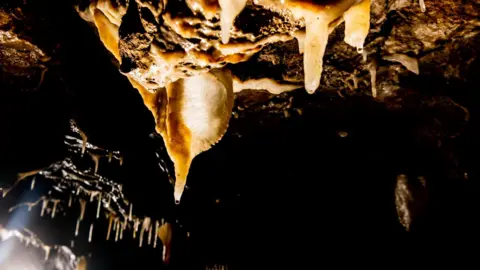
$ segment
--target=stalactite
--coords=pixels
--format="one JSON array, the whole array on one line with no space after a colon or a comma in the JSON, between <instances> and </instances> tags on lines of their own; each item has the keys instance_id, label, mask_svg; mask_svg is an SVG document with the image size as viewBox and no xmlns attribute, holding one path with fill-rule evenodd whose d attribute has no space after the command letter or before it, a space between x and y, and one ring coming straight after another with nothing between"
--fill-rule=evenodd
<instances>
[{"instance_id":1,"label":"stalactite","mask_svg":"<svg viewBox=\"0 0 480 270\"><path fill-rule=\"evenodd\" d=\"M158 232L158 236L162 242L163 246L163 251L162 258L165 263L168 263L170 259L170 251L172 232L172 225L167 222L161 226L160 227Z\"/></svg>"},{"instance_id":2,"label":"stalactite","mask_svg":"<svg viewBox=\"0 0 480 270\"><path fill-rule=\"evenodd\" d=\"M304 46L305 38L305 31L297 31L293 34L296 39L297 39L299 52L301 54L305 53L304 52L305 44Z\"/></svg>"},{"instance_id":3,"label":"stalactite","mask_svg":"<svg viewBox=\"0 0 480 270\"><path fill-rule=\"evenodd\" d=\"M79 200L80 206L80 220L83 220L84 218L85 213L86 209L86 201L82 199Z\"/></svg>"},{"instance_id":4,"label":"stalactite","mask_svg":"<svg viewBox=\"0 0 480 270\"><path fill-rule=\"evenodd\" d=\"M91 158L95 165L94 168L94 174L97 174L99 167L100 156L95 154L89 153L91 157Z\"/></svg>"},{"instance_id":5,"label":"stalactite","mask_svg":"<svg viewBox=\"0 0 480 270\"><path fill-rule=\"evenodd\" d=\"M119 218L116 218L114 223L115 237L115 242L117 242L119 237L120 227L119 225L120 223L118 219Z\"/></svg>"},{"instance_id":6,"label":"stalactite","mask_svg":"<svg viewBox=\"0 0 480 270\"><path fill-rule=\"evenodd\" d=\"M98 219L100 215L100 211L102 202L102 193L99 193L98 198L97 210L96 214L96 218Z\"/></svg>"},{"instance_id":7,"label":"stalactite","mask_svg":"<svg viewBox=\"0 0 480 270\"><path fill-rule=\"evenodd\" d=\"M52 248L48 246L44 248L45 254L45 258L44 258L46 262L48 260L51 249Z\"/></svg>"},{"instance_id":8,"label":"stalactite","mask_svg":"<svg viewBox=\"0 0 480 270\"><path fill-rule=\"evenodd\" d=\"M138 218L137 217L134 221L133 235L133 239L137 238L136 237L136 234L138 230L138 225L139 227L140 222Z\"/></svg>"},{"instance_id":9,"label":"stalactite","mask_svg":"<svg viewBox=\"0 0 480 270\"><path fill-rule=\"evenodd\" d=\"M132 221L132 213L133 203L130 203L129 207L129 211L128 220L131 221Z\"/></svg>"},{"instance_id":10,"label":"stalactite","mask_svg":"<svg viewBox=\"0 0 480 270\"><path fill-rule=\"evenodd\" d=\"M369 32L370 28L370 12L371 0L362 0L356 4L351 7L345 12L343 16L345 21L345 37L344 39L346 43L354 47L356 47L358 52L362 54L365 40Z\"/></svg>"},{"instance_id":11,"label":"stalactite","mask_svg":"<svg viewBox=\"0 0 480 270\"><path fill-rule=\"evenodd\" d=\"M35 186L36 177L35 176L32 178L30 190L33 190Z\"/></svg>"},{"instance_id":12,"label":"stalactite","mask_svg":"<svg viewBox=\"0 0 480 270\"><path fill-rule=\"evenodd\" d=\"M51 215L52 219L55 217L56 210L58 202L59 201L55 200L53 202L53 206Z\"/></svg>"},{"instance_id":13,"label":"stalactite","mask_svg":"<svg viewBox=\"0 0 480 270\"><path fill-rule=\"evenodd\" d=\"M92 222L89 229L89 233L88 242L90 243L92 241L92 237L94 225Z\"/></svg>"},{"instance_id":14,"label":"stalactite","mask_svg":"<svg viewBox=\"0 0 480 270\"><path fill-rule=\"evenodd\" d=\"M109 217L109 221L107 233L106 240L108 241L110 239L110 235L113 221L113 217L111 214Z\"/></svg>"},{"instance_id":15,"label":"stalactite","mask_svg":"<svg viewBox=\"0 0 480 270\"><path fill-rule=\"evenodd\" d=\"M369 64L369 69L371 81L371 83L372 97L375 98L377 97L376 78L376 75L377 65L374 61Z\"/></svg>"},{"instance_id":16,"label":"stalactite","mask_svg":"<svg viewBox=\"0 0 480 270\"><path fill-rule=\"evenodd\" d=\"M309 94L313 94L319 86L323 67L323 57L328 41L328 22L321 16L317 16L312 18L306 18L306 32L304 44L304 62L305 84L305 88Z\"/></svg>"},{"instance_id":17,"label":"stalactite","mask_svg":"<svg viewBox=\"0 0 480 270\"><path fill-rule=\"evenodd\" d=\"M120 234L119 237L121 241L123 238L124 227L122 224L120 227Z\"/></svg>"},{"instance_id":18,"label":"stalactite","mask_svg":"<svg viewBox=\"0 0 480 270\"><path fill-rule=\"evenodd\" d=\"M41 215L42 218L44 215L44 213L48 203L48 200L44 199L42 202Z\"/></svg>"},{"instance_id":19,"label":"stalactite","mask_svg":"<svg viewBox=\"0 0 480 270\"><path fill-rule=\"evenodd\" d=\"M79 128L78 130L80 135L82 139L82 143L81 156L83 156L84 155L86 151L88 138L86 134L82 131Z\"/></svg>"},{"instance_id":20,"label":"stalactite","mask_svg":"<svg viewBox=\"0 0 480 270\"><path fill-rule=\"evenodd\" d=\"M233 26L235 19L245 7L247 0L219 0L219 4L221 8L220 20L221 22L221 39L224 44L228 43L231 29Z\"/></svg>"},{"instance_id":21,"label":"stalactite","mask_svg":"<svg viewBox=\"0 0 480 270\"><path fill-rule=\"evenodd\" d=\"M185 187L190 166L194 157L200 153L208 149L214 144L219 141L227 129L233 106L233 84L231 73L227 70L213 70L208 73L190 77L176 81L167 87L167 94L169 101L169 112L166 122L166 132L161 133L164 138L167 150L174 163L176 177L174 191L174 196L176 203L179 203Z\"/></svg>"},{"instance_id":22,"label":"stalactite","mask_svg":"<svg viewBox=\"0 0 480 270\"><path fill-rule=\"evenodd\" d=\"M139 247L142 247L144 234L147 229L150 225L150 221L151 221L149 217L145 217L142 223L142 224L140 231L139 242Z\"/></svg>"},{"instance_id":23,"label":"stalactite","mask_svg":"<svg viewBox=\"0 0 480 270\"><path fill-rule=\"evenodd\" d=\"M148 245L151 245L152 231L152 225L150 224L148 228Z\"/></svg>"},{"instance_id":24,"label":"stalactite","mask_svg":"<svg viewBox=\"0 0 480 270\"><path fill-rule=\"evenodd\" d=\"M420 7L422 12L426 12L426 6L424 0L419 0Z\"/></svg>"},{"instance_id":25,"label":"stalactite","mask_svg":"<svg viewBox=\"0 0 480 270\"><path fill-rule=\"evenodd\" d=\"M157 239L159 238L158 233L159 227L159 223L157 219L155 222L155 227L154 238L153 247L156 248L157 244Z\"/></svg>"},{"instance_id":26,"label":"stalactite","mask_svg":"<svg viewBox=\"0 0 480 270\"><path fill-rule=\"evenodd\" d=\"M78 236L80 224L81 220L79 219L77 219L75 231L75 236Z\"/></svg>"}]
</instances>

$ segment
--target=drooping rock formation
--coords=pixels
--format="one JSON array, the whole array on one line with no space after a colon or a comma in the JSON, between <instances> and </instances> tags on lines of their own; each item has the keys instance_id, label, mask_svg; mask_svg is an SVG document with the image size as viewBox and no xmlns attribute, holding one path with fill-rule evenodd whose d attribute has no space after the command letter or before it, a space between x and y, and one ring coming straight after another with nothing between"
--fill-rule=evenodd
<instances>
[{"instance_id":1,"label":"drooping rock formation","mask_svg":"<svg viewBox=\"0 0 480 270\"><path fill-rule=\"evenodd\" d=\"M301 82L310 94L319 88L323 69L327 70L323 80L328 88L334 81L341 81L352 90L357 89L363 80L354 72L348 80L330 69L330 65L324 66L324 57L329 39L329 35L341 24L344 28L343 40L363 54L361 58L344 54L350 50L341 44L332 46L333 56L329 61L346 61L355 58L359 67L362 59L370 77L368 83L373 97L390 96L397 86L376 79L384 72L392 73L389 80L398 81L398 70L385 70L379 67L378 53L381 46L386 46L381 55L384 61L399 63L412 73L419 74L418 56L421 50L427 50L440 39L451 38L453 28L441 30L430 29L430 25L417 24L412 30L417 41L409 40L402 43L398 33L408 31L403 24L394 24L389 37L383 37L386 16L397 10L408 7L409 16L422 20L430 18L441 11L435 7L427 8L423 1L417 5L403 1L269 1L234 1L229 3L218 1L101 1L87 1L79 5L78 9L83 18L95 25L104 44L120 63L120 69L140 92L147 106L155 117L158 131L164 138L177 172L176 199L180 198L191 161L199 153L211 147L223 134L230 115L228 101L220 100L224 109L215 111L211 108L204 110L206 118L202 120L187 114L195 112L187 107L205 108L209 107L200 98L200 94L190 95L188 104L182 108L174 103L183 103L188 95L171 98L177 90L165 91L179 80L192 77L202 80L202 74L213 69L229 69L232 73L233 91L238 92L244 89L265 89L275 94L299 88ZM463 18L443 17L453 25L462 26L472 37L476 23L469 18L472 7L459 5L468 15ZM225 122L218 128L211 127L210 134L189 134L196 125L209 125L211 120ZM373 26L370 40L364 45L371 25ZM432 35L435 31L444 31L444 36ZM417 49L399 48L416 44ZM253 66L266 63L262 69ZM184 92L196 91L193 87ZM297 49L291 42L298 42ZM172 116L181 113L182 118ZM370 61L369 54L375 55ZM206 84L204 89L212 87ZM270 71L272 67L279 70ZM338 30L334 36L338 38Z\"/></svg>"},{"instance_id":2,"label":"drooping rock formation","mask_svg":"<svg viewBox=\"0 0 480 270\"><path fill-rule=\"evenodd\" d=\"M140 92L146 104L155 117L157 130L164 138L169 154L175 165L176 176L175 199L179 203L193 157L208 149L222 137L226 130L232 109L234 91L238 92L244 87L266 89L278 93L298 87L290 85L283 85L272 78L267 77L249 82L236 79L227 66L247 61L267 45L291 40L297 38L300 50L303 54L304 80L305 89L312 94L319 87L323 66L323 58L330 33L345 19L345 42L355 47L361 52L370 26L370 0L314 1L260 1L248 2L243 0L230 2L202 1L123 1L100 0L80 4L78 8L82 17L94 24L104 45L120 63L120 69ZM241 21L243 17L256 18L250 27L238 24L234 27L234 21Z\"/></svg>"}]
</instances>

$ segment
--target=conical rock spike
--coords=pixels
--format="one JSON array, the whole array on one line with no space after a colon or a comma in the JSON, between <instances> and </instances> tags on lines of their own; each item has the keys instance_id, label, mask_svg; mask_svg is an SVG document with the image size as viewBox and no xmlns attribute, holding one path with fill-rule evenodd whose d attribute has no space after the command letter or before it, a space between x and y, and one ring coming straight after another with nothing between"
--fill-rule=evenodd
<instances>
[{"instance_id":1,"label":"conical rock spike","mask_svg":"<svg viewBox=\"0 0 480 270\"><path fill-rule=\"evenodd\" d=\"M114 227L116 227L115 242L117 242L119 237L120 230L121 228L120 223L118 219L119 218L115 219L115 223Z\"/></svg>"},{"instance_id":2,"label":"conical rock spike","mask_svg":"<svg viewBox=\"0 0 480 270\"><path fill-rule=\"evenodd\" d=\"M321 75L323 70L323 58L328 41L328 22L321 16L306 17L306 32L304 44L304 61L305 83L305 88L308 93L312 94L316 91L320 84Z\"/></svg>"},{"instance_id":3,"label":"conical rock spike","mask_svg":"<svg viewBox=\"0 0 480 270\"><path fill-rule=\"evenodd\" d=\"M172 225L167 222L161 226L160 227L158 232L158 236L162 242L163 246L163 251L162 258L164 262L164 263L168 264L170 259L171 240L172 236Z\"/></svg>"},{"instance_id":4,"label":"conical rock spike","mask_svg":"<svg viewBox=\"0 0 480 270\"><path fill-rule=\"evenodd\" d=\"M176 178L174 196L177 203L179 202L184 190L189 169L192 161L195 156L204 151L210 149L212 145L219 141L227 129L233 106L233 83L230 71L225 70L211 70L210 72L178 80L167 87L168 103L168 112L166 122L166 130L162 133L168 152L174 163Z\"/></svg>"},{"instance_id":5,"label":"conical rock spike","mask_svg":"<svg viewBox=\"0 0 480 270\"><path fill-rule=\"evenodd\" d=\"M230 36L230 32L233 26L235 19L245 7L247 0L219 0L219 4L221 9L220 19L221 23L221 35L222 43L226 44L229 40Z\"/></svg>"},{"instance_id":6,"label":"conical rock spike","mask_svg":"<svg viewBox=\"0 0 480 270\"><path fill-rule=\"evenodd\" d=\"M35 176L32 178L31 185L30 189L33 190L35 186L36 177Z\"/></svg>"},{"instance_id":7,"label":"conical rock spike","mask_svg":"<svg viewBox=\"0 0 480 270\"><path fill-rule=\"evenodd\" d=\"M158 234L159 228L159 224L158 220L156 221L155 222L155 227L154 238L153 247L156 248L157 244L157 239L159 238Z\"/></svg>"},{"instance_id":8,"label":"conical rock spike","mask_svg":"<svg viewBox=\"0 0 480 270\"><path fill-rule=\"evenodd\" d=\"M81 220L79 219L77 219L75 232L75 236L78 236L80 226Z\"/></svg>"},{"instance_id":9,"label":"conical rock spike","mask_svg":"<svg viewBox=\"0 0 480 270\"><path fill-rule=\"evenodd\" d=\"M80 220L83 220L84 218L85 213L86 209L86 201L82 199L79 200L80 206Z\"/></svg>"},{"instance_id":10,"label":"conical rock spike","mask_svg":"<svg viewBox=\"0 0 480 270\"><path fill-rule=\"evenodd\" d=\"M45 197L42 201L41 215L42 218L43 216L48 203L48 201Z\"/></svg>"},{"instance_id":11,"label":"conical rock spike","mask_svg":"<svg viewBox=\"0 0 480 270\"><path fill-rule=\"evenodd\" d=\"M51 215L52 219L55 218L56 210L58 202L59 201L55 200L53 202L52 214Z\"/></svg>"},{"instance_id":12,"label":"conical rock spike","mask_svg":"<svg viewBox=\"0 0 480 270\"><path fill-rule=\"evenodd\" d=\"M113 217L111 214L109 217L109 221L107 233L106 240L108 241L110 237L111 230L113 221Z\"/></svg>"},{"instance_id":13,"label":"conical rock spike","mask_svg":"<svg viewBox=\"0 0 480 270\"><path fill-rule=\"evenodd\" d=\"M96 214L96 218L98 219L100 215L100 211L102 202L102 193L99 193L98 200L97 210Z\"/></svg>"},{"instance_id":14,"label":"conical rock spike","mask_svg":"<svg viewBox=\"0 0 480 270\"><path fill-rule=\"evenodd\" d=\"M148 242L147 242L149 246L151 244L152 234L152 225L150 224L148 228Z\"/></svg>"},{"instance_id":15,"label":"conical rock spike","mask_svg":"<svg viewBox=\"0 0 480 270\"><path fill-rule=\"evenodd\" d=\"M356 47L359 53L362 53L365 40L369 32L370 28L370 12L371 0L362 0L356 4L352 6L345 12L343 16L345 20L345 36L344 41L351 46Z\"/></svg>"},{"instance_id":16,"label":"conical rock spike","mask_svg":"<svg viewBox=\"0 0 480 270\"><path fill-rule=\"evenodd\" d=\"M92 241L92 237L94 225L92 222L89 229L89 233L88 242L90 243Z\"/></svg>"}]
</instances>

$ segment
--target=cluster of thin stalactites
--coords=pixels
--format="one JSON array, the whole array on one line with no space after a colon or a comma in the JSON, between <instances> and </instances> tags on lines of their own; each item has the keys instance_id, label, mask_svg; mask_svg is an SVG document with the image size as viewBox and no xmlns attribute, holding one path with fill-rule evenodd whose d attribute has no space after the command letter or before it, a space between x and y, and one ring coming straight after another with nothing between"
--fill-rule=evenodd
<instances>
[{"instance_id":1,"label":"cluster of thin stalactites","mask_svg":"<svg viewBox=\"0 0 480 270\"><path fill-rule=\"evenodd\" d=\"M41 217L54 219L56 217L71 211L75 208L79 209L69 247L74 248L76 240L80 237L87 237L89 243L95 241L99 236L94 237L95 225L106 218L108 226L104 228L106 240L118 242L123 240L127 235L138 241L139 248L146 245L156 249L159 244L163 246L162 258L165 263L169 263L172 225L163 218L156 220L148 216L139 216L135 214L133 204L127 200L123 194L122 185L98 174L98 168L99 160L104 158L110 162L114 159L120 160L118 165L123 165L123 155L118 151L112 151L104 149L89 143L86 135L72 122L71 129L75 135L65 135L65 142L71 154L86 158L91 157L94 164L92 169L84 171L77 168L70 157L54 163L43 169L18 175L17 180L12 186L0 188L3 197L7 197L14 188L21 188L20 184L29 181L30 192L34 192L39 183L46 181L52 185L52 191L34 201L28 201L17 204L9 209L9 213L14 213L18 209L25 209L29 212L38 211ZM47 261L52 247L44 244L33 233L28 230L28 238L20 232L15 230L9 231L0 226L0 240L5 241L13 236L32 244L44 250ZM85 226L88 230L88 235L82 235L82 230ZM93 218L88 218L88 212L93 211Z\"/></svg>"}]
</instances>

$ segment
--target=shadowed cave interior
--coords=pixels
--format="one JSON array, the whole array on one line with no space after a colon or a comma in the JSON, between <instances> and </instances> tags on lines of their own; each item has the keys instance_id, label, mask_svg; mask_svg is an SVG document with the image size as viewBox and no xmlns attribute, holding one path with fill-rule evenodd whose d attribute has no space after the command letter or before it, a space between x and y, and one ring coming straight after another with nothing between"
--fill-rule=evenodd
<instances>
[{"instance_id":1,"label":"shadowed cave interior","mask_svg":"<svg viewBox=\"0 0 480 270\"><path fill-rule=\"evenodd\" d=\"M47 244L69 246L75 241L72 251L87 258L89 269L122 269L131 262L143 269L203 269L220 265L233 269L273 268L292 264L293 268L327 266L331 263L361 265L373 265L379 262L379 257L394 265L461 253L465 260L474 259L467 254L477 251L479 237L478 206L479 199L478 168L479 108L475 105L480 101L477 58L463 80L447 80L434 74L401 77L402 92L379 101L364 93L343 96L335 92L321 91L309 96L303 89L277 95L259 91L245 91L236 94L233 114L226 134L218 144L195 158L190 171L186 190L179 205L174 205L172 185L174 170L161 137L154 133L154 121L138 93L122 74L92 28L81 19L67 2L55 1L55 10L39 4L33 5L48 22L44 40L55 43L56 64L51 65L39 89L24 90L2 86L0 93L0 165L2 186L13 186L18 173L40 169L69 156L77 167L91 170L95 165L88 155L81 155L65 143L65 135L70 134L71 118L88 137L88 142L103 149L118 150L123 156L122 166L115 158L110 164L105 156L100 159L98 174L121 184L123 193L133 205L136 215L164 219L173 224L170 264L162 264L162 247L138 246L138 239L133 239L129 230L122 241L105 240L109 218L95 219L96 203L89 203L78 236L73 235L80 207L65 208L65 203L55 218L40 217L40 206L19 208L9 213L8 208L25 201L35 201L53 188L50 180L37 177L34 190L30 190L32 176L22 181L0 201L0 223L11 229L28 227ZM408 232L399 220L395 192L398 175L404 175L413 181L412 219ZM93 242L88 242L89 224L94 221ZM60 199L69 200L67 194Z\"/></svg>"}]
</instances>

